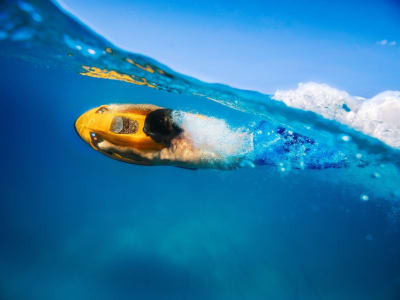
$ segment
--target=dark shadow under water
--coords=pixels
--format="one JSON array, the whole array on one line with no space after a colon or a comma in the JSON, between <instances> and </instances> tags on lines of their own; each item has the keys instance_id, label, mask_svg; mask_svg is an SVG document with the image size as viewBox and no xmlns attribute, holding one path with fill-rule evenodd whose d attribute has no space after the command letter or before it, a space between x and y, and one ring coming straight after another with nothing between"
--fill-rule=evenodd
<instances>
[{"instance_id":1,"label":"dark shadow under water","mask_svg":"<svg viewBox=\"0 0 400 300\"><path fill-rule=\"evenodd\" d=\"M214 103L201 101L197 98L172 94L119 82L84 77L56 69L37 68L29 64L2 58L0 62L1 78L0 84L2 113L0 130L3 141L1 149L2 167L0 218L0 299L11 299L218 299L331 300L358 299L395 300L400 298L400 249L398 224L389 220L390 203L373 195L368 203L360 201L360 186L335 179L345 175L346 170L295 171L282 175L273 168L245 168L234 171L205 170L196 172L170 167L145 167L126 164L109 159L94 151L80 140L73 127L76 117L89 108L112 102L148 103L231 118L239 123L248 121L249 116Z\"/></svg>"}]
</instances>

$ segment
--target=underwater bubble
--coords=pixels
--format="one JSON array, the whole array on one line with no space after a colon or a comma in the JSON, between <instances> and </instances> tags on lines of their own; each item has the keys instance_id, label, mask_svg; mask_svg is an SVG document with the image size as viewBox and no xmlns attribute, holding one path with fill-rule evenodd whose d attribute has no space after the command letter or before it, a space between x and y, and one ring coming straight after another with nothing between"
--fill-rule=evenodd
<instances>
[{"instance_id":1,"label":"underwater bubble","mask_svg":"<svg viewBox=\"0 0 400 300\"><path fill-rule=\"evenodd\" d=\"M280 162L278 165L278 170L281 172L285 172L287 170L284 165L284 163Z\"/></svg>"},{"instance_id":2,"label":"underwater bubble","mask_svg":"<svg viewBox=\"0 0 400 300\"><path fill-rule=\"evenodd\" d=\"M255 164L251 161L246 159L244 160L242 160L240 164L240 167L246 167L255 168Z\"/></svg>"},{"instance_id":3,"label":"underwater bubble","mask_svg":"<svg viewBox=\"0 0 400 300\"><path fill-rule=\"evenodd\" d=\"M369 200L369 196L365 194L362 194L360 197L361 200L365 202Z\"/></svg>"},{"instance_id":4,"label":"underwater bubble","mask_svg":"<svg viewBox=\"0 0 400 300\"><path fill-rule=\"evenodd\" d=\"M354 156L358 159L361 159L362 158L362 154L360 153L358 153Z\"/></svg>"},{"instance_id":5,"label":"underwater bubble","mask_svg":"<svg viewBox=\"0 0 400 300\"><path fill-rule=\"evenodd\" d=\"M374 178L378 178L376 179L381 178L381 174L377 172L374 172L371 176Z\"/></svg>"},{"instance_id":6,"label":"underwater bubble","mask_svg":"<svg viewBox=\"0 0 400 300\"><path fill-rule=\"evenodd\" d=\"M342 141L347 142L351 141L351 137L347 135L342 135L341 138Z\"/></svg>"},{"instance_id":7,"label":"underwater bubble","mask_svg":"<svg viewBox=\"0 0 400 300\"><path fill-rule=\"evenodd\" d=\"M278 168L279 172L285 173L286 172L290 170L291 169L289 165L287 164L285 164L281 162L281 163L278 164Z\"/></svg>"}]
</instances>

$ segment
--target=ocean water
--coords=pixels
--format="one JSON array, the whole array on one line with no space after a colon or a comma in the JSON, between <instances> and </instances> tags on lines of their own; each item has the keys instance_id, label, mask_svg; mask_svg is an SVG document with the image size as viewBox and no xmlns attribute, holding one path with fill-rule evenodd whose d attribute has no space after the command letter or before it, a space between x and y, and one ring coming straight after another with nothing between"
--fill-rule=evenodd
<instances>
[{"instance_id":1,"label":"ocean water","mask_svg":"<svg viewBox=\"0 0 400 300\"><path fill-rule=\"evenodd\" d=\"M3 140L1 151L2 173L0 211L0 299L251 299L295 300L366 299L400 300L400 124L397 117L400 112L400 92L385 91L370 99L353 96L323 84L305 83L293 90L267 95L199 81L177 73L152 59L118 49L48 1L1 1L0 8L1 136ZM259 139L253 152L246 154L244 165L232 170L205 169L196 171L164 166L145 167L118 162L95 152L82 141L73 129L76 118L88 109L107 103L150 103L182 111L204 114L217 120L202 134L207 137L224 136L229 140L212 139L224 151L232 140L229 133L239 130L252 131L257 138L280 127L315 141L309 153L290 146L284 153L269 139Z\"/></svg>"}]
</instances>

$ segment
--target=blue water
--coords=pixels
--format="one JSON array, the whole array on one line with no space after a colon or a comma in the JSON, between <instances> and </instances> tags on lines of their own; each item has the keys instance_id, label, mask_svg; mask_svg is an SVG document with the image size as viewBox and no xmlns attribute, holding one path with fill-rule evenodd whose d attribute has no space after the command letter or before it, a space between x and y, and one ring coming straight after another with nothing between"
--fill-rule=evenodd
<instances>
[{"instance_id":1,"label":"blue water","mask_svg":"<svg viewBox=\"0 0 400 300\"><path fill-rule=\"evenodd\" d=\"M122 51L97 36L48 2L36 1L23 2L5 1L0 4L0 41L1 103L2 171L0 211L0 299L262 299L286 300L369 299L400 300L400 185L398 150L375 139L314 114L289 108L265 95L217 85L209 85L176 73L151 59ZM262 151L277 159L264 166L248 165L229 171L211 169L194 171L171 167L145 167L123 163L107 158L86 145L74 131L74 120L86 110L106 103L150 103L169 108L200 113L224 120L234 128L247 127L251 130L263 121L273 127L280 126L308 136L333 153L344 153L349 163L339 168L320 169L287 167L293 157L267 148ZM141 83L146 82L157 87L118 80L109 80L80 75L86 72L81 66L96 67L134 76ZM127 56L144 68L148 65L163 71L151 73L125 61ZM351 136L349 143L342 140L343 135ZM104 52L110 46L112 53Z\"/></svg>"}]
</instances>

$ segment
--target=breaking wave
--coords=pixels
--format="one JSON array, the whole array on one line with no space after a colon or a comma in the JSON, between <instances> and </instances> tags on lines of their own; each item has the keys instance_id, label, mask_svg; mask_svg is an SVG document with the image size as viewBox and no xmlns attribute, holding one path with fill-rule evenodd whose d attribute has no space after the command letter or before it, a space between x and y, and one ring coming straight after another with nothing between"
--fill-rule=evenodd
<instances>
[{"instance_id":1,"label":"breaking wave","mask_svg":"<svg viewBox=\"0 0 400 300\"><path fill-rule=\"evenodd\" d=\"M277 90L273 96L273 99L281 101L290 107L296 108L307 111L311 111L320 115L327 119L339 122L372 137L376 138L393 147L400 148L400 91L385 91L369 99L361 97L351 96L346 92L331 87L325 84L311 83L300 83L297 89L293 90Z\"/></svg>"}]
</instances>

